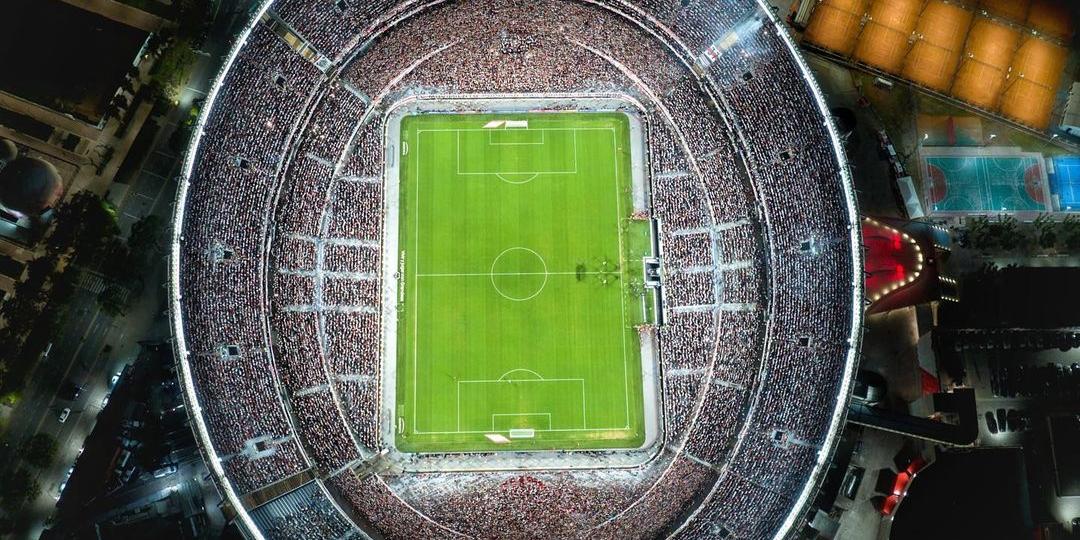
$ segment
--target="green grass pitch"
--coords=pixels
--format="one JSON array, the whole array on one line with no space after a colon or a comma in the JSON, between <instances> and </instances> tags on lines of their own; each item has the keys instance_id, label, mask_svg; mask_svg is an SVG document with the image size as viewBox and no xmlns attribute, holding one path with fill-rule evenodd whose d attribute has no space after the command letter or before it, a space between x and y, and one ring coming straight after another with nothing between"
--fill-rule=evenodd
<instances>
[{"instance_id":1,"label":"green grass pitch","mask_svg":"<svg viewBox=\"0 0 1080 540\"><path fill-rule=\"evenodd\" d=\"M397 345L395 444L403 452L498 451L637 448L645 442L645 427L640 344L635 326L645 321L641 260L650 248L648 223L629 219L632 211L629 119L621 113L540 113L532 114L420 114L401 119L400 244L406 268L400 279ZM528 127L485 127L490 121L528 121ZM491 434L503 436L510 442L491 442Z\"/></svg>"}]
</instances>

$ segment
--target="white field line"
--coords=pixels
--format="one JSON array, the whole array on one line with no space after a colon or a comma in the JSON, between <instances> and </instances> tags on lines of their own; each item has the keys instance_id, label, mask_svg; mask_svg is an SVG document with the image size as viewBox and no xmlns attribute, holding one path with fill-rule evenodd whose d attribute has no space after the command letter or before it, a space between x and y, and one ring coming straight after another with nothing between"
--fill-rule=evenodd
<instances>
[{"instance_id":1,"label":"white field line","mask_svg":"<svg viewBox=\"0 0 1080 540\"><path fill-rule=\"evenodd\" d=\"M611 131L613 146L613 157L615 172L614 176L615 182L616 208L617 218L615 222L618 233L620 265L624 288L627 284L628 262L626 253L629 248L624 242L621 224L622 220L621 200L619 186L618 147L616 134L613 127ZM620 289L621 315L621 322L618 334L622 343L623 358L624 382L625 426L629 429L629 398L626 341L626 325L625 290Z\"/></svg>"},{"instance_id":2,"label":"white field line","mask_svg":"<svg viewBox=\"0 0 1080 540\"><path fill-rule=\"evenodd\" d=\"M587 127L583 128L529 128L535 131L569 131L573 133L574 171L550 171L511 173L473 173L460 171L460 133L470 131L491 131L483 129L418 129L415 153L417 162L415 177L415 230L419 232L419 200L421 148L421 134L427 132L456 132L457 162L455 166L458 175L530 174L578 174L577 155L577 131L609 131L612 137L616 204L616 225L619 242L619 254L622 265L621 274L625 284L627 269L626 247L621 226L622 214L619 184L618 149L616 129L612 127ZM626 324L625 291L620 290L621 315L619 331L623 351L625 427L599 428L587 428L585 379L576 378L532 380L509 380L515 382L543 382L576 381L581 382L582 402L582 428L571 428L536 430L542 432L626 431L629 427L629 392L625 328ZM416 279L412 316L414 325L413 340L413 412L418 411L418 393L417 389L418 363L418 319L417 315L420 280ZM420 435L489 433L487 430L460 430L460 383L507 383L507 379L497 380L472 380L458 381L457 411L458 431L421 431L414 420L414 433ZM413 278L428 277L465 277L503 275L577 275L578 272L508 273L487 273L439 273L413 274ZM418 236L414 231L414 246L418 252ZM414 254L413 267L418 269L419 265ZM583 272L582 274L600 274L604 272ZM509 433L509 430L501 430L496 433Z\"/></svg>"},{"instance_id":3,"label":"white field line","mask_svg":"<svg viewBox=\"0 0 1080 540\"><path fill-rule=\"evenodd\" d=\"M498 130L494 130L488 129L488 144L494 146L500 146L502 145L513 146L546 145L546 130L542 129L535 130L515 128L516 129ZM493 141L493 134L497 132L528 132L531 131L539 131L541 136L540 142L497 142Z\"/></svg>"},{"instance_id":4,"label":"white field line","mask_svg":"<svg viewBox=\"0 0 1080 540\"><path fill-rule=\"evenodd\" d=\"M582 431L587 430L585 416L586 409L585 402L585 379L579 378L522 379L501 379L473 379L456 381L456 411L457 431L416 431L415 434L419 435L465 433L487 433L487 430L461 430L461 410L460 401L462 384L500 384L548 382L578 382L581 388L582 398L583 428L578 429ZM625 428L609 428L613 430L621 430ZM538 431L560 431L550 429ZM501 432L508 432L509 430L497 431Z\"/></svg>"},{"instance_id":5,"label":"white field line","mask_svg":"<svg viewBox=\"0 0 1080 540\"><path fill-rule=\"evenodd\" d=\"M548 429L538 429L535 431L550 431L552 426L551 421L551 413L545 413L492 413L491 418L491 431L496 432L495 422L496 424L496 417L504 417L537 416L546 417Z\"/></svg>"},{"instance_id":6,"label":"white field line","mask_svg":"<svg viewBox=\"0 0 1080 540\"><path fill-rule=\"evenodd\" d=\"M460 154L461 146L461 132L488 132L490 145L491 129L438 129L418 130L418 139L421 132L454 132L456 139L456 154L457 158L455 166L456 173L463 176L472 175L500 175L504 174L521 175L530 175L534 177L541 174L559 174L576 175L579 171L578 162L577 131L595 131L608 130L614 133L615 129L610 127L580 127L576 128L545 128L518 130L516 131L568 131L572 133L573 139L572 145L574 152L573 171L506 171L484 172L465 172L461 171L462 160ZM547 142L539 143L520 143L522 145L543 145ZM497 143L495 145L514 145L519 143Z\"/></svg>"},{"instance_id":7,"label":"white field line","mask_svg":"<svg viewBox=\"0 0 1080 540\"><path fill-rule=\"evenodd\" d=\"M583 272L487 272L465 273L429 273L415 274L416 277L475 277L504 276L526 276L547 275L552 276L575 275L593 275L602 274L605 272L591 271Z\"/></svg>"}]
</instances>

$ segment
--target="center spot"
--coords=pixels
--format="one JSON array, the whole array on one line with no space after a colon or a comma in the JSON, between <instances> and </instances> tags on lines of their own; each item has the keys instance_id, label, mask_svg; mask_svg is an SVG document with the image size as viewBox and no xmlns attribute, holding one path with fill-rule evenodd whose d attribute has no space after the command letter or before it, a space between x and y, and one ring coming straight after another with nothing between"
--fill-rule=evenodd
<instances>
[{"instance_id":1,"label":"center spot","mask_svg":"<svg viewBox=\"0 0 1080 540\"><path fill-rule=\"evenodd\" d=\"M493 260L490 272L491 282L497 293L508 300L517 301L529 300L540 294L546 284L548 277L548 271L544 259L537 253L530 249L522 247L513 247L503 251Z\"/></svg>"}]
</instances>

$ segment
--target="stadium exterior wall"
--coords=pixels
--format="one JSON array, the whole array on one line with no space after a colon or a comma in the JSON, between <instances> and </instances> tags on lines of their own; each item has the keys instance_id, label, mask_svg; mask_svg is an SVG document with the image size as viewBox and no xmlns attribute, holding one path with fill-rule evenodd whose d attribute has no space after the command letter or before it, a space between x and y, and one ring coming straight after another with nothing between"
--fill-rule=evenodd
<instances>
[{"instance_id":1,"label":"stadium exterior wall","mask_svg":"<svg viewBox=\"0 0 1080 540\"><path fill-rule=\"evenodd\" d=\"M864 306L865 294L861 271L864 266L864 257L861 235L861 224L854 187L845 153L822 92L798 48L781 21L776 18L769 5L763 0L757 0L760 10L766 14L794 58L806 82L810 88L829 134L830 142L839 165L841 184L848 211L851 256L853 261L851 333L848 338L847 356L839 396L825 440L809 480L798 497L795 505L777 534L777 538L788 536L793 530L813 498L835 452L839 436L845 422L854 375L857 368L865 313Z\"/></svg>"},{"instance_id":2,"label":"stadium exterior wall","mask_svg":"<svg viewBox=\"0 0 1080 540\"><path fill-rule=\"evenodd\" d=\"M174 217L172 225L168 274L168 290L170 309L170 321L174 349L175 361L180 368L180 372L184 398L193 422L193 430L212 473L223 496L233 508L244 530L254 539L260 540L264 537L245 508L233 486L226 476L202 416L202 409L195 390L191 366L189 362L183 325L180 279L180 248L187 194L195 159L205 127L223 83L241 49L260 20L269 9L274 0L262 0L238 39L234 42L220 70L214 78L185 155L174 204Z\"/></svg>"}]
</instances>

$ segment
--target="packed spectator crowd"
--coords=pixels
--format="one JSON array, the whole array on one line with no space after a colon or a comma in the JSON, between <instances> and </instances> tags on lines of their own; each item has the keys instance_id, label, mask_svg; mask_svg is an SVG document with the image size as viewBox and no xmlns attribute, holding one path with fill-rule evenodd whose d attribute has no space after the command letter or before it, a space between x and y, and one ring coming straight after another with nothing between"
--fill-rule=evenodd
<instances>
[{"instance_id":1,"label":"packed spectator crowd","mask_svg":"<svg viewBox=\"0 0 1080 540\"><path fill-rule=\"evenodd\" d=\"M417 538L581 536L613 538L662 536L681 529L690 538L728 533L747 538L771 537L792 511L834 444L829 440L862 309L852 294L860 262L852 250L850 194L814 91L776 25L751 0L659 0L513 1L277 0L270 13L336 65L325 74L259 22L231 65L206 121L193 168L181 194L177 294L182 361L190 366L201 415L229 483L243 495L310 468L315 470L358 527L388 537ZM382 433L391 404L382 403L381 261L385 111L394 100L421 94L597 92L627 92L646 104L651 216L660 224L666 323L658 332L664 430L657 457L638 469L519 473L359 474L386 445ZM338 512L323 500L259 526L272 538L336 537ZM811 252L801 248L809 240L826 247ZM737 43L717 48L735 30Z\"/></svg>"}]
</instances>

